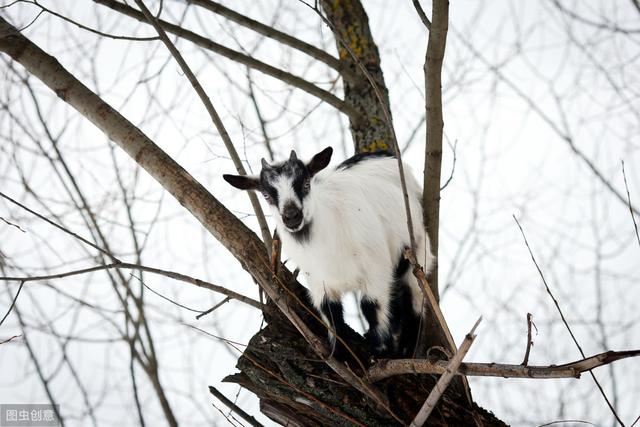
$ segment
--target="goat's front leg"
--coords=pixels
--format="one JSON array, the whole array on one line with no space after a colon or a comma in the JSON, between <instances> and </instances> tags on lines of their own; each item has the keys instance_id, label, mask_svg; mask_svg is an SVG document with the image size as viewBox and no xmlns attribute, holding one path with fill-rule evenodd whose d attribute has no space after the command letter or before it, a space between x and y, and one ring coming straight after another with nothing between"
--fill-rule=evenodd
<instances>
[{"instance_id":1,"label":"goat's front leg","mask_svg":"<svg viewBox=\"0 0 640 427\"><path fill-rule=\"evenodd\" d=\"M372 354L377 357L384 357L389 355L391 350L390 322L389 305L389 301L388 294L380 295L364 295L360 303L362 312L369 325L369 330L365 336L370 346Z\"/></svg>"},{"instance_id":2,"label":"goat's front leg","mask_svg":"<svg viewBox=\"0 0 640 427\"><path fill-rule=\"evenodd\" d=\"M331 329L328 332L328 336L332 349L332 354L339 359L343 361L347 354L345 346L339 339L336 339L336 335L344 340L346 325L344 317L343 307L340 298L331 298L325 295L320 306L320 308L324 321L328 324Z\"/></svg>"}]
</instances>

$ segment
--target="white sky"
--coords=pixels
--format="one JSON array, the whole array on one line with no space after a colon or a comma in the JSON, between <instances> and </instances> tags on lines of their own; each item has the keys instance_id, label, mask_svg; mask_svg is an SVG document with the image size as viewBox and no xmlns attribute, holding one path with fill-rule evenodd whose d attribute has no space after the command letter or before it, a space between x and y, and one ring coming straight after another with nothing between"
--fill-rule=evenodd
<instances>
[{"instance_id":1,"label":"white sky","mask_svg":"<svg viewBox=\"0 0 640 427\"><path fill-rule=\"evenodd\" d=\"M619 191L624 191L619 161L624 159L632 197L640 201L638 93L638 35L614 33L567 19L548 1L451 1L451 22L445 64L445 132L452 145L457 140L456 168L451 182L442 195L440 267L443 310L458 343L480 314L484 320L468 360L520 363L524 352L527 312L532 312L538 329L530 364L558 364L579 358L526 250L512 215L518 216L544 273L586 353L640 348L638 261L640 255L628 209L601 184L552 127L571 135L577 146ZM229 189L220 176L234 170L199 100L161 44L105 40L44 14L25 33L144 131L240 216L251 210L244 195ZM245 344L262 322L257 313L235 302L229 303L202 320L149 294L149 315L161 360L161 378L177 415L186 426L225 421L211 406L206 386L211 383L233 399L239 388L219 381L233 372L237 354L217 341L179 324L185 322ZM256 297L256 287L237 262L143 172L138 182L135 214L140 221L154 219L160 198L159 223L152 229L143 258L145 264L187 273ZM426 33L408 0L403 2L365 1L373 33L379 46L399 141L404 145L424 112L422 92ZM611 424L611 416L588 375L579 380L534 380L471 379L472 390L478 402L512 425L536 425L559 419L581 419L600 425ZM72 170L96 207L115 251L130 252L131 243L123 223L127 222L115 183L109 146L104 135L34 81L52 129L70 125L60 142ZM338 150L333 164L353 154L347 121L310 96L255 71L251 72L278 159L294 148L303 159L329 144ZM213 100L242 155L256 172L265 153L252 104L246 96L246 68L182 41L177 44ZM121 343L73 342L68 350L94 402L105 401L97 415L100 424L136 424L135 410L128 377L128 349ZM29 233L0 225L0 249L15 263L36 274L46 265L66 269L87 265L86 253L70 238L15 209L0 204L0 216L16 219ZM335 74L299 55L228 22L191 7L184 25L234 49L240 45L257 57L329 88ZM36 326L42 318L55 318L55 330L90 339L114 337L114 329L88 310L75 315L65 298L35 283L20 298L19 307ZM67 227L87 233L78 215L70 212L60 186L47 162L22 149L15 152L6 148L0 157L2 192L17 195L25 194L17 176L16 159L26 169L32 186L48 196L47 205L66 218ZM224 2L235 9L334 52L330 32L298 1ZM0 403L47 401L22 344L0 346ZM150 29L89 2L55 0L42 3L91 26L118 34L153 35ZM615 394L609 367L595 371L610 395L616 394L618 412L629 424L639 415L640 363L633 359L615 364ZM589 19L632 29L640 16L627 0L561 3ZM113 309L118 307L105 276L95 275L55 281L54 286ZM220 296L148 275L144 283L192 308L205 309L220 301ZM41 136L27 92L7 81L14 76L3 61L0 95L15 113L21 112ZM79 415L84 405L69 373L64 371L51 382L64 413ZM31 329L30 336L47 372L54 372L61 356L56 343L45 333ZM423 170L424 126L403 158L419 173ZM15 24L27 24L35 14L33 5L17 5L4 12ZM161 414L149 384L142 380L145 413L160 420ZM3 145L10 134L33 147L3 111L0 116ZM242 390L237 403L267 424L251 394ZM166 1L163 16L179 21L183 2ZM132 161L116 149L116 156L128 182L134 179ZM14 316L0 330L0 338L19 332ZM443 162L443 181L450 173L453 155L446 149ZM474 51L499 69L499 76L477 57ZM137 85L142 75L149 79L149 86ZM47 244L66 256L58 260ZM122 324L122 314L113 313L113 319ZM24 196L25 203L36 206L34 199ZM252 216L244 221L256 229Z\"/></svg>"}]
</instances>

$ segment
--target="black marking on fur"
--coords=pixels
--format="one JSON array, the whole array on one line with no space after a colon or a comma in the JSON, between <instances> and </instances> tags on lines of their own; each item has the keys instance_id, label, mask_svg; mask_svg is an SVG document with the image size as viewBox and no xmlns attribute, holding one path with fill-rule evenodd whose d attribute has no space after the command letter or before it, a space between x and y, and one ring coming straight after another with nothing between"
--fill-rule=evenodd
<instances>
[{"instance_id":1,"label":"black marking on fur","mask_svg":"<svg viewBox=\"0 0 640 427\"><path fill-rule=\"evenodd\" d=\"M278 205L278 199L279 201L278 193L275 188L266 182L263 182L261 178L260 190L264 197L267 202L276 206Z\"/></svg>"},{"instance_id":2,"label":"black marking on fur","mask_svg":"<svg viewBox=\"0 0 640 427\"><path fill-rule=\"evenodd\" d=\"M391 348L390 346L391 342L389 334L382 335L379 326L379 320L378 315L380 311L380 304L375 300L367 297L363 297L360 303L362 312L369 325L369 331L364 335L369 344L372 354L379 357L387 355L387 351Z\"/></svg>"},{"instance_id":3,"label":"black marking on fur","mask_svg":"<svg viewBox=\"0 0 640 427\"><path fill-rule=\"evenodd\" d=\"M300 244L308 243L310 239L312 221L307 222L299 231L293 232L288 231L290 230L285 229L284 232L288 233Z\"/></svg>"},{"instance_id":4,"label":"black marking on fur","mask_svg":"<svg viewBox=\"0 0 640 427\"><path fill-rule=\"evenodd\" d=\"M325 296L323 299L321 306L321 311L329 321L331 325L338 334L345 329L346 324L344 320L344 315L342 303L339 299L337 300L330 299Z\"/></svg>"},{"instance_id":5,"label":"black marking on fur","mask_svg":"<svg viewBox=\"0 0 640 427\"><path fill-rule=\"evenodd\" d=\"M361 300L360 304L362 312L369 325L369 329L374 329L378 327L379 322L378 317L379 303L375 300L367 298L369 297L365 297Z\"/></svg>"},{"instance_id":6,"label":"black marking on fur","mask_svg":"<svg viewBox=\"0 0 640 427\"><path fill-rule=\"evenodd\" d=\"M393 346L395 355L401 357L411 357L414 351L417 342L420 323L420 318L419 314L414 312L412 294L409 283L403 279L410 266L409 261L401 254L394 271L394 279L390 304L390 326L391 334L396 338Z\"/></svg>"},{"instance_id":7,"label":"black marking on fur","mask_svg":"<svg viewBox=\"0 0 640 427\"><path fill-rule=\"evenodd\" d=\"M321 306L321 311L335 332L336 336L344 340L346 330L347 326L344 320L344 315L342 303L339 299L337 300L330 299L325 296L323 299ZM333 342L330 338L330 343L334 345L332 350L333 356L342 361L346 360L348 356L348 352L344 345L337 337ZM328 330L328 336L331 337L332 333Z\"/></svg>"},{"instance_id":8,"label":"black marking on fur","mask_svg":"<svg viewBox=\"0 0 640 427\"><path fill-rule=\"evenodd\" d=\"M359 153L347 159L338 165L337 168L338 169L346 170L364 161L377 158L395 158L394 155L386 151L377 151L375 152L371 152Z\"/></svg>"},{"instance_id":9,"label":"black marking on fur","mask_svg":"<svg viewBox=\"0 0 640 427\"><path fill-rule=\"evenodd\" d=\"M396 265L394 272L394 278L396 281L401 279L408 270L410 266L410 264L409 260L405 258L403 254L401 254L398 262Z\"/></svg>"},{"instance_id":10,"label":"black marking on fur","mask_svg":"<svg viewBox=\"0 0 640 427\"><path fill-rule=\"evenodd\" d=\"M278 204L278 196L277 192L271 183L281 176L285 176L291 178L293 190L301 202L308 193L305 187L305 182L311 178L309 171L303 162L297 159L290 159L280 164L273 165L268 168L263 168L260 174L260 190L264 193L268 194L270 198L270 202L276 205Z\"/></svg>"}]
</instances>

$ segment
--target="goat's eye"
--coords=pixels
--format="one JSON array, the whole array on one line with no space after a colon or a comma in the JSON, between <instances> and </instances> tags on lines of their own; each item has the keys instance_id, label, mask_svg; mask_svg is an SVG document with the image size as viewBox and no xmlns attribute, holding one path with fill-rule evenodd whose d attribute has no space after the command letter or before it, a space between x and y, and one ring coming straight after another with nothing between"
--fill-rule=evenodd
<instances>
[{"instance_id":1,"label":"goat's eye","mask_svg":"<svg viewBox=\"0 0 640 427\"><path fill-rule=\"evenodd\" d=\"M310 188L310 179L307 178L304 182L303 187L304 192L309 192Z\"/></svg>"},{"instance_id":2,"label":"goat's eye","mask_svg":"<svg viewBox=\"0 0 640 427\"><path fill-rule=\"evenodd\" d=\"M266 192L262 192L263 197L264 197L267 202L271 201L271 196Z\"/></svg>"}]
</instances>

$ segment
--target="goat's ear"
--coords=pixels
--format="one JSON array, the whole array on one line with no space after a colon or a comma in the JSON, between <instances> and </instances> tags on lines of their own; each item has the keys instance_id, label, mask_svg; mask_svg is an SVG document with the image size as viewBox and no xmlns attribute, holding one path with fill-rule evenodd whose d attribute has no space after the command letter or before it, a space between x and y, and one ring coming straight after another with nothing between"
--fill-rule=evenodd
<instances>
[{"instance_id":1,"label":"goat's ear","mask_svg":"<svg viewBox=\"0 0 640 427\"><path fill-rule=\"evenodd\" d=\"M317 173L327 167L331 159L333 151L332 147L329 146L320 152L315 155L308 164L307 167L311 176L315 175Z\"/></svg>"},{"instance_id":2,"label":"goat's ear","mask_svg":"<svg viewBox=\"0 0 640 427\"><path fill-rule=\"evenodd\" d=\"M234 187L243 190L256 190L259 186L259 179L254 177L248 176L244 176L224 174L223 177L226 181Z\"/></svg>"}]
</instances>

